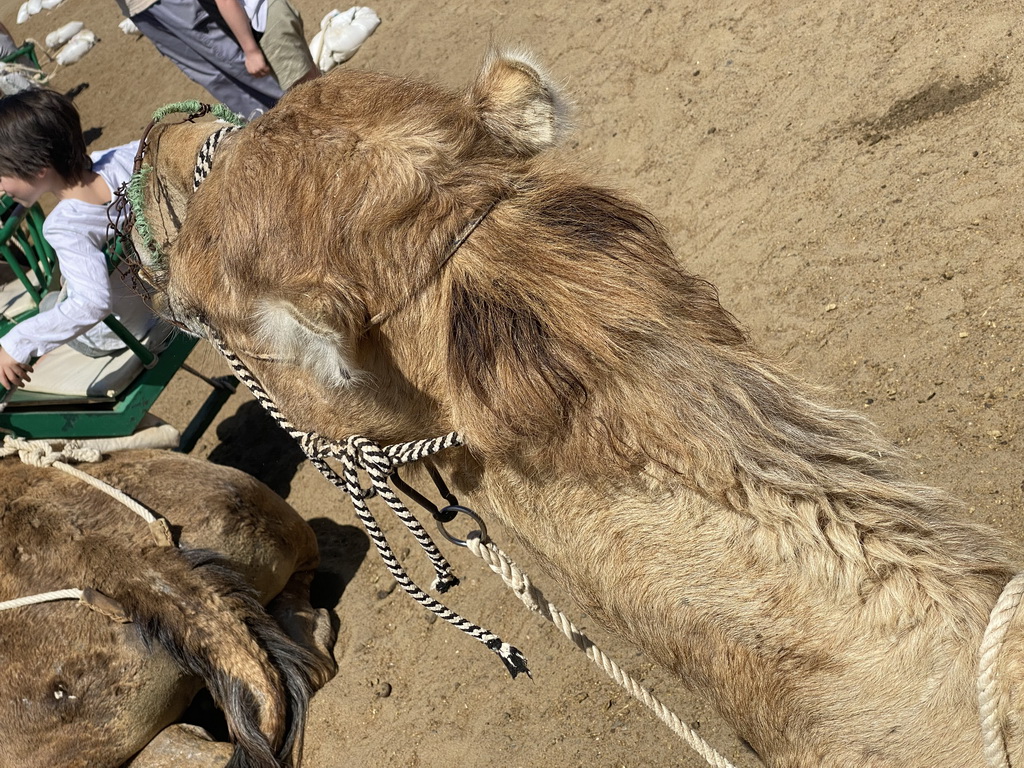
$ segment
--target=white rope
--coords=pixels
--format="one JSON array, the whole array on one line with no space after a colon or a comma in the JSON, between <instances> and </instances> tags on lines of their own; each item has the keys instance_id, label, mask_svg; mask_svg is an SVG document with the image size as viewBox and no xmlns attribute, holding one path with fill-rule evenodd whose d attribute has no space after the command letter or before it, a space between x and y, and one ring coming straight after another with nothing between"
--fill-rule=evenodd
<instances>
[{"instance_id":1,"label":"white rope","mask_svg":"<svg viewBox=\"0 0 1024 768\"><path fill-rule=\"evenodd\" d=\"M1007 631L1024 594L1024 572L1013 577L1005 586L991 613L979 651L978 694L984 756L989 768L1009 768L1010 764L999 711L999 695L996 686L996 668L999 656Z\"/></svg>"},{"instance_id":2,"label":"white rope","mask_svg":"<svg viewBox=\"0 0 1024 768\"><path fill-rule=\"evenodd\" d=\"M52 77L54 73L47 74L40 69L27 65L19 64L15 62L0 62L0 71L23 74L28 78L40 84L46 84Z\"/></svg>"},{"instance_id":3,"label":"white rope","mask_svg":"<svg viewBox=\"0 0 1024 768\"><path fill-rule=\"evenodd\" d=\"M35 604L66 600L75 600L92 610L97 612L118 623L131 623L132 619L119 602L93 588L81 589L70 588L51 592L37 594L0 602L0 612Z\"/></svg>"},{"instance_id":4,"label":"white rope","mask_svg":"<svg viewBox=\"0 0 1024 768\"><path fill-rule=\"evenodd\" d=\"M66 589L62 590L28 596L2 602L0 602L0 611L3 611L34 604L71 599L81 600L83 596L83 590L79 589Z\"/></svg>"},{"instance_id":5,"label":"white rope","mask_svg":"<svg viewBox=\"0 0 1024 768\"><path fill-rule=\"evenodd\" d=\"M50 466L65 459L72 461L94 463L101 460L102 454L95 449L83 446L73 441L67 442L60 451L55 450L53 444L44 440L29 440L6 435L0 449L0 458L9 456L17 453L23 462L30 465L40 467Z\"/></svg>"},{"instance_id":6,"label":"white rope","mask_svg":"<svg viewBox=\"0 0 1024 768\"><path fill-rule=\"evenodd\" d=\"M514 562L491 541L483 541L478 530L467 536L467 548L485 562L494 572L498 574L527 607L550 621L581 649L597 665L632 696L646 705L672 730L707 762L716 768L733 768L732 764L721 755L660 701L626 672L600 649L555 606L546 601L539 589L533 586L528 577Z\"/></svg>"},{"instance_id":7,"label":"white rope","mask_svg":"<svg viewBox=\"0 0 1024 768\"><path fill-rule=\"evenodd\" d=\"M169 545L173 543L167 522L137 501L118 489L90 475L67 464L64 460L93 463L102 460L102 453L95 448L77 441L67 441L58 452L49 442L42 440L31 441L7 435L0 447L0 459L17 453L23 462L32 466L57 468L110 496L132 511L146 522L157 541L162 545Z\"/></svg>"},{"instance_id":8,"label":"white rope","mask_svg":"<svg viewBox=\"0 0 1024 768\"><path fill-rule=\"evenodd\" d=\"M126 438L66 441L60 451L56 451L50 442L43 440L33 441L6 435L0 449L0 459L17 453L24 463L38 467L53 467L61 470L116 499L146 521L152 534L160 545L174 545L166 520L155 515L147 508L118 489L67 464L63 460L93 463L99 462L103 458L102 447L132 448L140 445L166 447L177 445L179 432L172 427L161 423ZM75 599L112 617L110 610L111 600L93 590L69 588L0 602L0 612L38 603ZM97 600L105 604L98 607Z\"/></svg>"}]
</instances>

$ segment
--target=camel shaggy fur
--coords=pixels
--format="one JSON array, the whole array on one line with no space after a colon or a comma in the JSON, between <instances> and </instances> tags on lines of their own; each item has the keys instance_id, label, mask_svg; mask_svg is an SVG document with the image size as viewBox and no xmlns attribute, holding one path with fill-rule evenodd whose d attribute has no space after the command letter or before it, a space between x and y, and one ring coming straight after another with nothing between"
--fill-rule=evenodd
<instances>
[{"instance_id":1,"label":"camel shaggy fur","mask_svg":"<svg viewBox=\"0 0 1024 768\"><path fill-rule=\"evenodd\" d=\"M986 530L959 520L957 503L910 480L894 448L861 416L823 404L819 395L753 349L710 285L681 268L656 222L642 207L597 184L555 148L565 131L561 98L549 78L525 56L493 55L465 93L381 74L342 70L293 90L272 110L221 142L209 178L192 194L195 154L216 124L167 124L151 133L144 212L150 232L137 240L166 315L200 336L211 326L256 374L292 423L338 439L357 432L386 443L461 431L467 446L442 457L453 483L486 517L502 522L595 620L629 639L711 702L771 767L835 766L981 768L983 762L975 685L979 644L993 603L1020 564L1020 552ZM1024 764L1020 699L1024 636L1015 620L1001 658L999 714L1015 764Z\"/></svg>"},{"instance_id":2,"label":"camel shaggy fur","mask_svg":"<svg viewBox=\"0 0 1024 768\"><path fill-rule=\"evenodd\" d=\"M298 763L307 702L313 690L334 675L333 632L328 618L308 606L308 586L319 557L313 531L278 495L245 473L163 451L128 451L81 469L120 489L168 521L178 547L157 545L144 521L118 501L59 469L29 466L12 457L0 462L0 592L7 600L71 587L98 591L98 611L74 601L41 603L0 611L0 766L9 767L117 768L131 758L180 715L198 690L206 684L225 715L236 751L226 762L223 745L191 738L177 725L131 763L136 768L178 764L270 768Z\"/></svg>"}]
</instances>

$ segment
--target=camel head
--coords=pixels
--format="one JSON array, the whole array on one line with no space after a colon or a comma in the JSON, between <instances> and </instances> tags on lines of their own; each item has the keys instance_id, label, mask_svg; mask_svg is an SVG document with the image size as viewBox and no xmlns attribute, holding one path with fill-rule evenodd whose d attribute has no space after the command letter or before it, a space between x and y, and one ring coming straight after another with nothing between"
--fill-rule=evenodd
<instances>
[{"instance_id":1,"label":"camel head","mask_svg":"<svg viewBox=\"0 0 1024 768\"><path fill-rule=\"evenodd\" d=\"M578 423L601 424L603 402L617 408L624 390L615 382L624 375L665 379L665 372L644 369L671 357L661 352L667 337L736 345L743 336L719 305L713 287L681 271L658 226L643 210L575 173L555 148L566 131L564 101L548 78L526 57L494 53L464 93L377 73L341 70L292 90L275 108L220 143L208 179L191 195L192 165L211 128L185 123L163 126L150 143L143 213L160 252L149 262L165 314L199 336L211 327L259 378L293 423L336 437L359 432L383 440L406 440L459 429L479 448L550 442L553 435L569 435Z\"/></svg>"},{"instance_id":2,"label":"camel head","mask_svg":"<svg viewBox=\"0 0 1024 768\"><path fill-rule=\"evenodd\" d=\"M197 153L217 123L167 122L152 131L146 157L143 215L149 236L134 235L147 272L160 291L157 310L198 336L213 327L277 395L318 402L336 397L338 391L387 375L385 357L400 353L393 345L375 343L388 334L391 317L429 298L416 287L432 283L469 225L496 202L508 196L516 175L533 157L556 144L565 131L564 105L550 81L524 55L490 55L472 86L464 94L376 73L340 70L289 93L278 106L219 144L210 176L193 195L192 180ZM426 398L421 382L403 382L404 397L414 390ZM284 383L293 375L303 379L301 386Z\"/></svg>"}]
</instances>

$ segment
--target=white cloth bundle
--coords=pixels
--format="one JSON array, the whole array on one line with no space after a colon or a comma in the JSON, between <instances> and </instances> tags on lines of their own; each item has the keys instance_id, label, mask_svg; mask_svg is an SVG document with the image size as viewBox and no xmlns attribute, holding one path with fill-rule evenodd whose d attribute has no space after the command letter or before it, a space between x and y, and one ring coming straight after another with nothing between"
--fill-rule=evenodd
<instances>
[{"instance_id":1,"label":"white cloth bundle","mask_svg":"<svg viewBox=\"0 0 1024 768\"><path fill-rule=\"evenodd\" d=\"M74 63L80 60L92 47L95 43L97 39L94 33L89 30L82 30L74 35L61 50L57 53L56 57L57 63L63 66Z\"/></svg>"},{"instance_id":2,"label":"white cloth bundle","mask_svg":"<svg viewBox=\"0 0 1024 768\"><path fill-rule=\"evenodd\" d=\"M28 18L44 9L50 10L60 5L64 0L25 0L19 8L16 19L18 24L24 23Z\"/></svg>"},{"instance_id":3,"label":"white cloth bundle","mask_svg":"<svg viewBox=\"0 0 1024 768\"><path fill-rule=\"evenodd\" d=\"M337 65L349 59L375 30L380 23L380 19L371 7L355 6L344 12L334 9L321 20L320 29L310 42L311 54L321 71L325 72Z\"/></svg>"},{"instance_id":4,"label":"white cloth bundle","mask_svg":"<svg viewBox=\"0 0 1024 768\"><path fill-rule=\"evenodd\" d=\"M46 36L44 40L46 47L52 49L62 45L70 40L70 39L84 28L84 23L80 21L71 21Z\"/></svg>"}]
</instances>

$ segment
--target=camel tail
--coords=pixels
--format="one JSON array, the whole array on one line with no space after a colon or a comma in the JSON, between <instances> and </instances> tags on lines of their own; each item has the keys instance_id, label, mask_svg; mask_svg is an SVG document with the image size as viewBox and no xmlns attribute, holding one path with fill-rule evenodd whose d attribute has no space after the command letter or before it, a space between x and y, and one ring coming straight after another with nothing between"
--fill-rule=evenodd
<instances>
[{"instance_id":1,"label":"camel tail","mask_svg":"<svg viewBox=\"0 0 1024 768\"><path fill-rule=\"evenodd\" d=\"M301 761L302 735L313 686L309 675L314 663L309 653L289 638L264 609L253 590L217 554L209 551L162 548L147 552L145 572L107 592L121 604L130 620L138 624L147 640L163 647L183 670L202 679L225 716L235 749L227 768L267 768L298 767Z\"/></svg>"}]
</instances>

